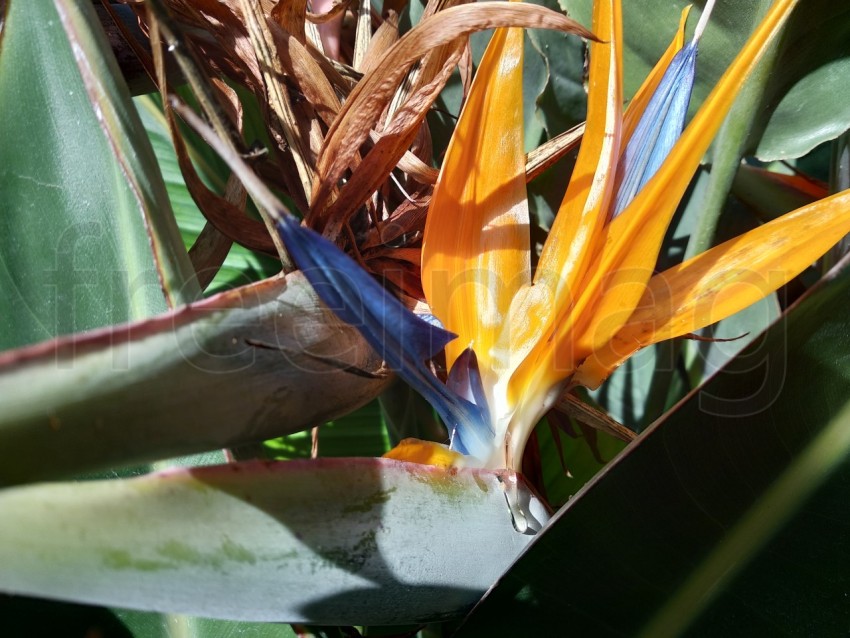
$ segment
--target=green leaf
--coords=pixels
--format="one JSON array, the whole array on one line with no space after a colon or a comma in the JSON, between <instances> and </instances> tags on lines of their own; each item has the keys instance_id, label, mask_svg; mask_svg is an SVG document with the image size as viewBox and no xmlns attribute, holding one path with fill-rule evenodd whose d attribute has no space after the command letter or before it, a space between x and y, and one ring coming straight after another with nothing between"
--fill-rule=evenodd
<instances>
[{"instance_id":1,"label":"green leaf","mask_svg":"<svg viewBox=\"0 0 850 638\"><path fill-rule=\"evenodd\" d=\"M470 608L533 536L516 532L505 498L505 484L511 485L511 474L475 470L447 471L382 459L325 459L316 461L259 462L164 472L135 479L31 486L0 490L0 590L76 601L221 618L261 621L306 621L327 624L391 624L435 620L459 615ZM546 518L538 502L520 484L518 497L536 516Z\"/></svg>"},{"instance_id":2,"label":"green leaf","mask_svg":"<svg viewBox=\"0 0 850 638\"><path fill-rule=\"evenodd\" d=\"M664 356L665 352L657 346L652 346L639 351L620 366L599 389L592 392L591 396L604 407L613 419L633 430L638 431L658 414L647 414L647 409L655 378L662 375L665 377L665 385L668 389L671 383L669 378L675 370L675 362L669 357ZM667 390L663 399L662 403L666 403Z\"/></svg>"},{"instance_id":3,"label":"green leaf","mask_svg":"<svg viewBox=\"0 0 850 638\"><path fill-rule=\"evenodd\" d=\"M768 111L761 119L761 129L752 138L752 144L757 145L756 156L765 161L802 157L821 143L834 139L850 128L850 104L846 98L850 91L850 8L844 3L831 0L809 0L800 6L790 20L782 39L780 55L763 98Z\"/></svg>"},{"instance_id":4,"label":"green leaf","mask_svg":"<svg viewBox=\"0 0 850 638\"><path fill-rule=\"evenodd\" d=\"M551 138L586 119L586 106L587 98L583 83L584 63L584 45L578 37L547 30L528 30L528 38L534 47L543 57L548 72L546 77L547 81L543 91L536 96L536 112L526 108L527 113L539 120ZM541 0L536 3L557 11L561 10L558 0ZM589 27L590 23L589 14L581 23Z\"/></svg>"},{"instance_id":5,"label":"green leaf","mask_svg":"<svg viewBox=\"0 0 850 638\"><path fill-rule=\"evenodd\" d=\"M76 637L96 636L104 638L133 638L133 636L113 612L101 607L77 605L55 601L48 601L22 596L0 595L0 616L3 620L3 631L10 636L45 637L59 636Z\"/></svg>"},{"instance_id":6,"label":"green leaf","mask_svg":"<svg viewBox=\"0 0 850 638\"><path fill-rule=\"evenodd\" d=\"M691 387L698 387L726 364L737 356L751 343L758 340L759 336L780 317L781 312L776 295L772 294L749 307L701 331L701 336L707 339L715 339L723 341L688 341L684 346L684 357L691 379ZM765 354L756 347L748 353L756 362L760 362Z\"/></svg>"},{"instance_id":7,"label":"green leaf","mask_svg":"<svg viewBox=\"0 0 850 638\"><path fill-rule=\"evenodd\" d=\"M159 101L151 96L143 96L134 100L158 161L185 247L190 248L204 227L205 219L190 194L183 179ZM280 262L234 243L222 265L206 292L210 294L253 282L280 272ZM201 174L209 186L219 193L223 193L230 171L215 153L208 146L195 144L193 138L187 135L186 142Z\"/></svg>"},{"instance_id":8,"label":"green leaf","mask_svg":"<svg viewBox=\"0 0 850 638\"><path fill-rule=\"evenodd\" d=\"M759 218L766 221L775 219L782 215L812 203L815 199L812 194L805 192L771 178L772 174L750 165L742 164L736 174L732 186L731 192L735 198L754 211Z\"/></svg>"},{"instance_id":9,"label":"green leaf","mask_svg":"<svg viewBox=\"0 0 850 638\"><path fill-rule=\"evenodd\" d=\"M278 624L238 622L117 609L109 610L100 607L41 600L22 596L0 596L0 615L3 619L3 628L7 635L38 638L45 637L74 638L78 637L123 638L296 638L295 632L287 626Z\"/></svg>"},{"instance_id":10,"label":"green leaf","mask_svg":"<svg viewBox=\"0 0 850 638\"><path fill-rule=\"evenodd\" d=\"M102 57L109 50L102 33L88 28L97 22L88 3L60 2L61 15L52 2L11 2L0 46L0 108L4 115L0 124L0 192L2 196L0 263L0 350L160 312L166 309L163 287L172 303L195 298L194 276L176 230L156 164L134 109L112 59Z\"/></svg>"},{"instance_id":11,"label":"green leaf","mask_svg":"<svg viewBox=\"0 0 850 638\"><path fill-rule=\"evenodd\" d=\"M741 352L751 343L758 340L761 334L780 317L781 310L777 293L772 293L744 310L698 332L702 337L732 341L708 341L682 340L681 347L683 361L690 383L689 388L696 388ZM743 206L735 199L728 199L726 177L739 171L729 170L723 178L718 179L713 165L711 171L701 171L691 197L687 201L683 217L676 234L690 224L691 234L687 248L699 253L713 245L735 238L757 227L762 223L747 206ZM736 150L727 148L723 160L726 168L740 167L740 158ZM722 152L722 145L714 148L713 154L716 159ZM757 360L763 354L756 349L753 355ZM734 137L727 128L725 138ZM706 224L707 213L714 218ZM719 191L724 195L720 197L711 191ZM736 107L741 106L743 102L737 102ZM782 212L791 212L790 207ZM703 243L706 238L712 241Z\"/></svg>"},{"instance_id":12,"label":"green leaf","mask_svg":"<svg viewBox=\"0 0 850 638\"><path fill-rule=\"evenodd\" d=\"M297 638L297 634L289 627L281 624L240 622L127 610L113 610L113 614L121 621L134 638Z\"/></svg>"},{"instance_id":13,"label":"green leaf","mask_svg":"<svg viewBox=\"0 0 850 638\"><path fill-rule=\"evenodd\" d=\"M753 344L692 397L654 425L567 504L470 617L460 636L484 635L488 629L510 634L531 626L545 634L568 625L577 635L614 636L628 635L677 636L696 621L697 635L752 634L837 635L846 630L850 615L845 596L850 586L850 558L845 547L850 525L846 504L850 457L850 338L845 311L850 301L850 272L845 272L809 296L769 330L761 344Z\"/></svg>"},{"instance_id":14,"label":"green leaf","mask_svg":"<svg viewBox=\"0 0 850 638\"><path fill-rule=\"evenodd\" d=\"M416 438L429 441L444 442L448 440L448 432L437 416L432 406L420 395L402 380L396 379L380 396L378 400L382 417L386 424L386 429L393 446L405 438Z\"/></svg>"},{"instance_id":15,"label":"green leaf","mask_svg":"<svg viewBox=\"0 0 850 638\"><path fill-rule=\"evenodd\" d=\"M322 457L377 457L387 452L390 446L378 401L374 400L359 409L320 425L318 433L318 455ZM312 431L303 431L265 442L262 457L285 460L299 458L306 459L311 458L312 440Z\"/></svg>"},{"instance_id":16,"label":"green leaf","mask_svg":"<svg viewBox=\"0 0 850 638\"><path fill-rule=\"evenodd\" d=\"M159 317L0 354L0 395L4 400L0 418L0 485L74 474L255 442L307 428L346 413L374 398L389 381L389 376L368 377L381 368L381 362L355 329L340 323L320 302L300 272L233 290Z\"/></svg>"},{"instance_id":17,"label":"green leaf","mask_svg":"<svg viewBox=\"0 0 850 638\"><path fill-rule=\"evenodd\" d=\"M699 209L695 226L689 240L686 252L686 259L699 254L718 244L716 235L721 216L735 176L747 149L747 140L759 117L765 89L774 68L779 46L775 43L769 47L741 90L713 142L710 152L710 164L708 182L702 190L696 191L687 204Z\"/></svg>"},{"instance_id":18,"label":"green leaf","mask_svg":"<svg viewBox=\"0 0 850 638\"><path fill-rule=\"evenodd\" d=\"M582 486L598 472L625 447L625 443L602 432L591 430L590 439L576 426L574 428L577 435L575 439L562 431L557 438L553 435L548 423L544 420L535 430L537 438L542 470L543 485L547 502L553 507L560 507L576 494Z\"/></svg>"}]
</instances>

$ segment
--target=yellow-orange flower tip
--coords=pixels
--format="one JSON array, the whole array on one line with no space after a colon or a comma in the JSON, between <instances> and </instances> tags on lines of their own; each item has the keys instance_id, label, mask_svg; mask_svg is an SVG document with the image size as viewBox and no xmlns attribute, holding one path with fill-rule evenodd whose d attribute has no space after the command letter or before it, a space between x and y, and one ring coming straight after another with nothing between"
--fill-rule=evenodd
<instances>
[{"instance_id":1,"label":"yellow-orange flower tip","mask_svg":"<svg viewBox=\"0 0 850 638\"><path fill-rule=\"evenodd\" d=\"M405 438L401 442L382 456L386 458L425 465L430 465L446 469L459 468L464 466L466 458L463 454L450 450L448 446L435 442L425 441L414 438Z\"/></svg>"}]
</instances>

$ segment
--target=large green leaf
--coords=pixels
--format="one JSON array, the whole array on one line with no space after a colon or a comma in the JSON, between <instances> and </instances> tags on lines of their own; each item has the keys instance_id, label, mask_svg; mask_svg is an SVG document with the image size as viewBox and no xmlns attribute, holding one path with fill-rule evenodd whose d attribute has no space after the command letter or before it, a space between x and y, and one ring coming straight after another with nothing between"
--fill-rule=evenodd
<instances>
[{"instance_id":1,"label":"large green leaf","mask_svg":"<svg viewBox=\"0 0 850 638\"><path fill-rule=\"evenodd\" d=\"M175 226L154 157L133 107L101 32L89 27L97 24L89 3L60 0L53 2L10 2L0 47L0 156L0 189L3 214L0 218L0 291L0 350L165 311L164 289L171 304L197 297L197 285Z\"/></svg>"},{"instance_id":2,"label":"large green leaf","mask_svg":"<svg viewBox=\"0 0 850 638\"><path fill-rule=\"evenodd\" d=\"M474 470L449 471L382 459L326 459L318 461L258 462L164 472L135 479L40 485L0 490L0 590L84 602L233 619L277 621L312 621L327 624L387 624L424 621L456 616L471 607L533 536L517 532L505 498L506 488L531 515L545 520L541 505L509 473Z\"/></svg>"},{"instance_id":3,"label":"large green leaf","mask_svg":"<svg viewBox=\"0 0 850 638\"><path fill-rule=\"evenodd\" d=\"M287 625L272 623L233 621L128 610L112 610L113 614L126 628L133 638L305 638Z\"/></svg>"},{"instance_id":4,"label":"large green leaf","mask_svg":"<svg viewBox=\"0 0 850 638\"><path fill-rule=\"evenodd\" d=\"M389 376L368 376L381 368L381 362L355 329L343 324L323 306L300 272L229 291L185 308L152 319L49 342L0 354L0 395L4 400L0 418L0 485L68 475L253 442L301 430L346 413L372 399L389 382Z\"/></svg>"},{"instance_id":5,"label":"large green leaf","mask_svg":"<svg viewBox=\"0 0 850 638\"><path fill-rule=\"evenodd\" d=\"M698 392L647 431L564 508L473 613L461 635L480 635L488 629L515 634L532 625L545 633L567 627L579 635L678 635L695 621L698 635L840 635L850 622L846 593L850 587L850 557L846 542L850 534L850 514L846 507L850 466L850 333L845 316L850 299L850 272L843 273L801 303Z\"/></svg>"}]
</instances>

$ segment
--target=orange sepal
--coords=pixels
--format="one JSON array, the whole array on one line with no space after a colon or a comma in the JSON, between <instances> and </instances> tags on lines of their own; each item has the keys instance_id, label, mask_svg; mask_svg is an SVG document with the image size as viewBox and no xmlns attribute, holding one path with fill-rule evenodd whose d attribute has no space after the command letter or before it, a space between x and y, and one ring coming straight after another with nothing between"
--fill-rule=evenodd
<instances>
[{"instance_id":1,"label":"orange sepal","mask_svg":"<svg viewBox=\"0 0 850 638\"><path fill-rule=\"evenodd\" d=\"M451 450L446 446L438 443L411 438L401 440L395 447L384 454L382 458L386 458L426 465L431 465L446 469L463 466L466 458L461 454Z\"/></svg>"},{"instance_id":2,"label":"orange sepal","mask_svg":"<svg viewBox=\"0 0 850 638\"><path fill-rule=\"evenodd\" d=\"M608 208L612 200L617 161L619 156L622 115L622 57L619 45L623 38L620 0L594 2L592 29L600 41L590 43L590 57L587 125L571 179L539 260L533 287L522 293L534 301L522 308L522 316L545 318L529 325L538 331L538 340L511 378L509 394L511 399L526 395L526 388L542 384L544 388L569 375L571 362L552 362L558 350L553 343L553 334L568 331L575 321L574 304L576 292L586 273L595 266L592 257L604 240L604 230ZM516 333L521 317L508 326Z\"/></svg>"},{"instance_id":3,"label":"orange sepal","mask_svg":"<svg viewBox=\"0 0 850 638\"><path fill-rule=\"evenodd\" d=\"M652 275L663 238L675 210L702 158L749 74L778 32L798 0L777 0L706 100L661 167L627 207L609 225L606 241L596 268L582 286L582 296L576 306L576 312L581 314L585 324L579 335L570 345L580 356L599 349L613 337L629 318L643 295L644 287ZM601 290L601 298L592 297Z\"/></svg>"},{"instance_id":4,"label":"orange sepal","mask_svg":"<svg viewBox=\"0 0 850 638\"><path fill-rule=\"evenodd\" d=\"M594 353L580 368L574 380L585 386L595 388L622 362L642 346L690 333L734 314L763 298L789 281L821 256L850 231L850 190L806 206L707 251L679 265L652 277L635 312L610 342Z\"/></svg>"},{"instance_id":5,"label":"orange sepal","mask_svg":"<svg viewBox=\"0 0 850 638\"><path fill-rule=\"evenodd\" d=\"M530 282L530 244L523 141L522 76L523 52L523 31L519 29L499 29L494 34L482 60L449 146L433 196L427 219L422 250L422 279L424 292L433 312L449 330L460 336L446 348L448 366L470 345L474 346L483 375L497 366L491 359L491 352L516 291Z\"/></svg>"}]
</instances>

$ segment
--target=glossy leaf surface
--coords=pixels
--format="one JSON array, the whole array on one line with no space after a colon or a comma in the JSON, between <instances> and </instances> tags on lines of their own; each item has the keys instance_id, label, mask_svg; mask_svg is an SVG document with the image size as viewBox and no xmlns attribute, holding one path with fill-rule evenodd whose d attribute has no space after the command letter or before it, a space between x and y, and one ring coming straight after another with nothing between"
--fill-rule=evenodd
<instances>
[{"instance_id":1,"label":"glossy leaf surface","mask_svg":"<svg viewBox=\"0 0 850 638\"><path fill-rule=\"evenodd\" d=\"M84 3L60 2L10 2L0 45L0 109L4 114L0 128L0 186L3 214L0 218L0 235L7 239L0 248L0 349L165 311L166 303L195 298L194 275L179 240L156 163L128 95L106 50L102 34L89 29L86 18L92 10ZM74 41L75 56L68 38Z\"/></svg>"},{"instance_id":2,"label":"glossy leaf surface","mask_svg":"<svg viewBox=\"0 0 850 638\"><path fill-rule=\"evenodd\" d=\"M186 248L190 248L204 229L206 220L191 196L183 178L159 101L150 96L143 96L134 100L156 156L174 213ZM218 292L237 286L247 284L272 275L280 271L280 263L263 254L254 252L234 242L211 284L206 290L206 294ZM187 135L187 144L200 172L208 184L217 192L224 192L230 171L207 146L192 145L192 139ZM211 274L204 273L208 279Z\"/></svg>"}]
</instances>

